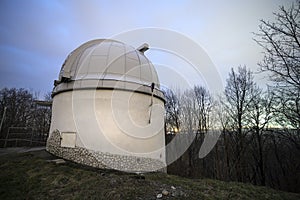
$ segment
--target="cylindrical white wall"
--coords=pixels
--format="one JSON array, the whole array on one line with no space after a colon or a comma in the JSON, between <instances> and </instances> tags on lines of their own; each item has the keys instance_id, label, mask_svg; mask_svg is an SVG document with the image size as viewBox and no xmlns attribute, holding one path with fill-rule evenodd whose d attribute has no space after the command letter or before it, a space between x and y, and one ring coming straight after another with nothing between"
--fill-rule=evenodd
<instances>
[{"instance_id":1,"label":"cylindrical white wall","mask_svg":"<svg viewBox=\"0 0 300 200\"><path fill-rule=\"evenodd\" d=\"M61 157L81 163L97 167L111 168L129 171L154 171L165 167L164 108L164 96L160 88L157 72L152 64L140 49L136 49L119 41L102 39L97 39L85 43L70 53L62 66L58 79L54 83L53 95L52 118L49 137L47 143L47 150L52 153Z\"/></svg>"},{"instance_id":2,"label":"cylindrical white wall","mask_svg":"<svg viewBox=\"0 0 300 200\"><path fill-rule=\"evenodd\" d=\"M95 90L77 90L60 93L54 96L52 110L52 121L50 129L50 134L55 130L59 130L61 133L66 132L76 132L76 146L85 148L91 150L114 154L125 155L129 155L152 158L165 162L165 141L163 125L164 121L164 103L162 99L155 97L151 106L151 95L138 92L103 89Z\"/></svg>"}]
</instances>

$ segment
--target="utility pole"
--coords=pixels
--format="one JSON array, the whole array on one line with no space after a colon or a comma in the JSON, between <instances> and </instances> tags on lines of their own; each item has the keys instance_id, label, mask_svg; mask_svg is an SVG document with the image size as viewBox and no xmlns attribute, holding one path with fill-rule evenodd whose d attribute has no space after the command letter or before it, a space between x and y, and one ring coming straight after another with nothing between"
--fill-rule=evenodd
<instances>
[{"instance_id":1,"label":"utility pole","mask_svg":"<svg viewBox=\"0 0 300 200\"><path fill-rule=\"evenodd\" d=\"M7 107L4 107L4 112L3 113L1 122L0 127L0 133L1 135L2 126L5 118L6 112Z\"/></svg>"}]
</instances>

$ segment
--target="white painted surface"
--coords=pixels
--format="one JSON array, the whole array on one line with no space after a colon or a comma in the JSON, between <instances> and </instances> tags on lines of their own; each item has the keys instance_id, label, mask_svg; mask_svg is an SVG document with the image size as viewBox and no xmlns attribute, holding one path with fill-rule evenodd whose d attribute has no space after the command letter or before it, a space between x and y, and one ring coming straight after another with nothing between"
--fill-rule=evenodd
<instances>
[{"instance_id":1,"label":"white painted surface","mask_svg":"<svg viewBox=\"0 0 300 200\"><path fill-rule=\"evenodd\" d=\"M61 144L67 147L72 147L77 146L96 151L100 151L106 153L147 157L157 159L165 163L164 113L164 108L163 95L159 88L159 82L156 70L153 65L143 53L130 46L118 41L100 39L90 41L82 45L70 53L62 67L53 92L52 118L50 130L50 134L55 130L59 130L63 134ZM76 136L63 135L64 133L76 132ZM154 95L153 100L153 105L151 105L151 98L152 91ZM151 90L151 83L155 83L154 91Z\"/></svg>"},{"instance_id":2,"label":"white painted surface","mask_svg":"<svg viewBox=\"0 0 300 200\"><path fill-rule=\"evenodd\" d=\"M76 132L62 132L61 135L61 147L66 147L75 148L76 144Z\"/></svg>"},{"instance_id":3,"label":"white painted surface","mask_svg":"<svg viewBox=\"0 0 300 200\"><path fill-rule=\"evenodd\" d=\"M110 90L80 90L65 92L55 95L53 100L52 117L52 121L50 130L50 134L56 129L62 132L77 132L76 146L82 147L93 150L112 153L112 154L131 155L154 158L165 162L165 144L163 124L164 122L164 104L162 100L154 97L154 103L152 108L151 123L149 124L149 116L151 96L139 93L133 93L128 91Z\"/></svg>"}]
</instances>

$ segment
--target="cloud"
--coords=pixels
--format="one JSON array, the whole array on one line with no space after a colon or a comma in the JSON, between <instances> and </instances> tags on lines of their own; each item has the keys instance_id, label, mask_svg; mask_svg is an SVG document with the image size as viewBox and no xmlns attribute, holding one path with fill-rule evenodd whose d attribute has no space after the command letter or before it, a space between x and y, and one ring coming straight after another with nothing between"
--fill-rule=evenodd
<instances>
[{"instance_id":1,"label":"cloud","mask_svg":"<svg viewBox=\"0 0 300 200\"><path fill-rule=\"evenodd\" d=\"M230 0L225 3L216 0L208 1L188 1L184 2L178 1L91 1L29 0L25 1L9 0L1 0L0 5L0 57L2 61L0 65L0 87L8 86L19 87L23 86L47 92L52 89L53 81L57 76L62 63L70 52L86 41L97 38L106 38L124 31L145 27L158 27L175 30L190 37L203 47L225 77L230 68L240 64L247 64L254 68L255 63L261 59L260 49L252 40L251 32L256 31L259 23L259 19L272 19L272 12L277 10L280 4L288 5L294 0L269 0L261 1L257 0L249 1Z\"/></svg>"}]
</instances>

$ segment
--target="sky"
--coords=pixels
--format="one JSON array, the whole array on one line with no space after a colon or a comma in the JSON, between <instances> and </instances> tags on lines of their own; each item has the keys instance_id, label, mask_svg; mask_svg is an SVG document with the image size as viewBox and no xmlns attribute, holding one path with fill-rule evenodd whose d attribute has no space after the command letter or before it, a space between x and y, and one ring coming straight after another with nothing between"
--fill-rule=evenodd
<instances>
[{"instance_id":1,"label":"sky","mask_svg":"<svg viewBox=\"0 0 300 200\"><path fill-rule=\"evenodd\" d=\"M277 11L280 5L289 6L294 0L229 0L225 1L219 0L171 1L124 1L64 0L0 0L0 88L9 87L26 88L39 93L41 98L53 89L53 82L58 76L62 64L70 52L82 44L92 39L116 37L125 33L150 28L166 30L185 36L198 45L214 65L224 85L229 72L232 67L236 69L239 65L245 65L256 73L258 69L257 63L262 60L262 50L253 40L253 32L257 32L261 19L275 21L272 13ZM161 51L149 53L149 59L157 66L165 64L170 65L174 64L167 59ZM144 36L144 38L138 38L138 42L149 42L150 48L152 40L163 41L169 39L161 35ZM164 79L169 76L160 69L159 74L160 79ZM256 76L257 82L264 83L265 76ZM185 72L192 77L194 72L180 69L178 73ZM208 74L204 79L211 80L215 79ZM129 40L129 44L136 47L137 44Z\"/></svg>"}]
</instances>

